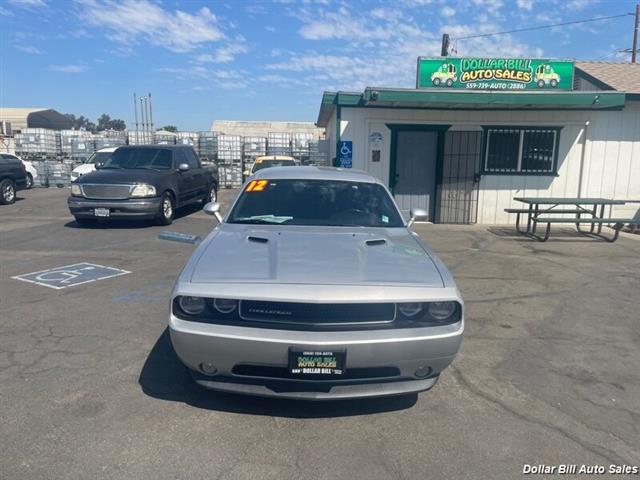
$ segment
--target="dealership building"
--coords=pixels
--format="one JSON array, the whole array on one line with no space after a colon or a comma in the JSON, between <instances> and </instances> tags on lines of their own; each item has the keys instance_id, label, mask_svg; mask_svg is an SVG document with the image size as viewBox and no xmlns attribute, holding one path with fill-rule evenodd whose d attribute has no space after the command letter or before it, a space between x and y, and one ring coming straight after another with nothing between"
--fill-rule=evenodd
<instances>
[{"instance_id":1,"label":"dealership building","mask_svg":"<svg viewBox=\"0 0 640 480\"><path fill-rule=\"evenodd\" d=\"M389 187L406 216L410 208L425 208L435 223L515 224L514 217L503 210L510 207L523 208L512 199L519 196L548 197L603 197L634 201L640 200L640 64L596 62L575 62L538 59L443 58L418 58L416 89L367 87L363 92L324 92L316 125L326 129L331 158L337 166L364 170L379 178ZM613 207L615 217L639 217L640 202Z\"/></svg>"}]
</instances>

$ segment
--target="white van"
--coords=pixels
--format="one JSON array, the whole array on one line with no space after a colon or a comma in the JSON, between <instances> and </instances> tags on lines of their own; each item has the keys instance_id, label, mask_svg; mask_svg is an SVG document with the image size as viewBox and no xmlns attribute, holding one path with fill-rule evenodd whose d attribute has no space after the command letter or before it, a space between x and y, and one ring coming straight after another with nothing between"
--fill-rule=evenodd
<instances>
[{"instance_id":1,"label":"white van","mask_svg":"<svg viewBox=\"0 0 640 480\"><path fill-rule=\"evenodd\" d=\"M95 163L104 163L118 147L105 147L107 148L102 148L96 151L88 158L86 162L76 167L71 173L71 181L73 182L82 176L91 172L95 170Z\"/></svg>"}]
</instances>

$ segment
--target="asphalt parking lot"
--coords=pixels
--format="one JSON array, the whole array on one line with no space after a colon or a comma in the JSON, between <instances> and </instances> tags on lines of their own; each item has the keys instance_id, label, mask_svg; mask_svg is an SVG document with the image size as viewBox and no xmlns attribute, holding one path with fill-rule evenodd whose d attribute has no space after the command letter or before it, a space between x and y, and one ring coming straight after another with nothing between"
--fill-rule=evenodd
<instances>
[{"instance_id":1,"label":"asphalt parking lot","mask_svg":"<svg viewBox=\"0 0 640 480\"><path fill-rule=\"evenodd\" d=\"M461 354L432 391L415 396L326 403L314 403L251 398L207 392L194 385L170 348L167 331L168 297L173 282L194 246L157 239L160 232L168 230L205 236L216 220L192 209L168 227L122 224L109 228L77 228L66 208L67 189L37 189L20 193L17 204L0 208L0 479L134 478L138 479L219 478L227 479L340 478L512 478L520 475L524 464L640 465L640 239L623 234L615 244L568 235L555 235L544 244L520 237L505 227L422 225L417 228L452 271L467 303L467 328ZM83 262L132 272L58 290L10 277ZM235 192L222 190L223 211Z\"/></svg>"}]
</instances>

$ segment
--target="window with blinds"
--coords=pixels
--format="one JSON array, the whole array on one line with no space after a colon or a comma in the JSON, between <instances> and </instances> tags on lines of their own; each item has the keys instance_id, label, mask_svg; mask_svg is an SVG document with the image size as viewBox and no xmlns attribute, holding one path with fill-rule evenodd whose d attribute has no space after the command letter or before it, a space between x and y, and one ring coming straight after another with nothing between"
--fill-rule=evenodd
<instances>
[{"instance_id":1,"label":"window with blinds","mask_svg":"<svg viewBox=\"0 0 640 480\"><path fill-rule=\"evenodd\" d=\"M551 174L555 173L557 162L557 148L559 137L559 128L521 127L486 127L485 132L485 151L484 172L498 174Z\"/></svg>"}]
</instances>

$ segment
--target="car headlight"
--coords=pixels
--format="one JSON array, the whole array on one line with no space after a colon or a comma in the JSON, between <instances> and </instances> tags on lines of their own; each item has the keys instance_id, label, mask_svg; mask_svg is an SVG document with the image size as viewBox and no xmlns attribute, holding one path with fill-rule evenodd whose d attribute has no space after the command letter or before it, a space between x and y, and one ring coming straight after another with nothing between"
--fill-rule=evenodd
<instances>
[{"instance_id":1,"label":"car headlight","mask_svg":"<svg viewBox=\"0 0 640 480\"><path fill-rule=\"evenodd\" d=\"M423 303L398 303L398 309L403 316L408 317L414 317L423 311Z\"/></svg>"},{"instance_id":2,"label":"car headlight","mask_svg":"<svg viewBox=\"0 0 640 480\"><path fill-rule=\"evenodd\" d=\"M213 308L220 313L224 314L228 314L233 312L237 307L238 301L231 299L221 299L215 298L211 303L213 304Z\"/></svg>"},{"instance_id":3,"label":"car headlight","mask_svg":"<svg viewBox=\"0 0 640 480\"><path fill-rule=\"evenodd\" d=\"M452 301L444 301L442 302L432 302L428 304L428 312L430 316L434 319L438 321L444 321L448 320L456 313L457 307L457 303Z\"/></svg>"},{"instance_id":4,"label":"car headlight","mask_svg":"<svg viewBox=\"0 0 640 480\"><path fill-rule=\"evenodd\" d=\"M83 196L83 194L81 186L76 184L72 184L71 187L71 195L74 196Z\"/></svg>"},{"instance_id":5,"label":"car headlight","mask_svg":"<svg viewBox=\"0 0 640 480\"><path fill-rule=\"evenodd\" d=\"M177 300L181 310L186 314L195 316L200 314L204 312L206 304L205 303L205 299L200 297L186 296L182 296Z\"/></svg>"},{"instance_id":6,"label":"car headlight","mask_svg":"<svg viewBox=\"0 0 640 480\"><path fill-rule=\"evenodd\" d=\"M156 189L153 185L143 184L135 185L131 192L130 197L151 197L156 196Z\"/></svg>"}]
</instances>

